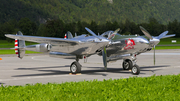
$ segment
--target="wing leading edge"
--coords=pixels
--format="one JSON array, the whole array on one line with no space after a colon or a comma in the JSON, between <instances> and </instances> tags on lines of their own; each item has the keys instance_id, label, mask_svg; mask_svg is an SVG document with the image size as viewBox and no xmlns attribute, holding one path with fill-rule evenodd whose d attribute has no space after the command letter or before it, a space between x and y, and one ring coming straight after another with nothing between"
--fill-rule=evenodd
<instances>
[{"instance_id":1,"label":"wing leading edge","mask_svg":"<svg viewBox=\"0 0 180 101\"><path fill-rule=\"evenodd\" d=\"M56 38L50 37L46 37L32 36L20 35L6 34L5 36L9 38L22 40L27 41L35 42L40 43L46 43L55 45L59 44L57 45L73 45L71 46L76 45L80 42L77 40L70 39Z\"/></svg>"}]
</instances>

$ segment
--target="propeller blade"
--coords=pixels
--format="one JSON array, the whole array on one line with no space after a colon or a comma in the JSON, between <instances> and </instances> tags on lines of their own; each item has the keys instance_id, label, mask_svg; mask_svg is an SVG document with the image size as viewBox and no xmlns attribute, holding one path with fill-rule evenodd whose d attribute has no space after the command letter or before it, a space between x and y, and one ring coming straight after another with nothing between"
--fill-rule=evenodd
<instances>
[{"instance_id":1,"label":"propeller blade","mask_svg":"<svg viewBox=\"0 0 180 101\"><path fill-rule=\"evenodd\" d=\"M155 64L155 44L154 46L154 66Z\"/></svg>"},{"instance_id":2,"label":"propeller blade","mask_svg":"<svg viewBox=\"0 0 180 101\"><path fill-rule=\"evenodd\" d=\"M164 38L172 37L176 35L177 34L170 34L172 35L167 35L161 38L161 39Z\"/></svg>"},{"instance_id":3,"label":"propeller blade","mask_svg":"<svg viewBox=\"0 0 180 101\"><path fill-rule=\"evenodd\" d=\"M85 27L86 30L95 37L99 39L101 42L101 40L94 32L89 29L90 28Z\"/></svg>"},{"instance_id":4,"label":"propeller blade","mask_svg":"<svg viewBox=\"0 0 180 101\"><path fill-rule=\"evenodd\" d=\"M164 37L168 34L168 31L166 31L162 33L158 36L158 39L160 39Z\"/></svg>"},{"instance_id":5,"label":"propeller blade","mask_svg":"<svg viewBox=\"0 0 180 101\"><path fill-rule=\"evenodd\" d=\"M108 38L108 39L112 39L113 37L114 36L115 36L120 29L121 28L116 29Z\"/></svg>"},{"instance_id":6,"label":"propeller blade","mask_svg":"<svg viewBox=\"0 0 180 101\"><path fill-rule=\"evenodd\" d=\"M105 70L107 70L107 56L106 49L105 46L103 52L102 50L103 62Z\"/></svg>"},{"instance_id":7,"label":"propeller blade","mask_svg":"<svg viewBox=\"0 0 180 101\"><path fill-rule=\"evenodd\" d=\"M148 31L141 26L140 27L141 30L145 35L146 36L150 39L153 39L151 35L150 35Z\"/></svg>"}]
</instances>

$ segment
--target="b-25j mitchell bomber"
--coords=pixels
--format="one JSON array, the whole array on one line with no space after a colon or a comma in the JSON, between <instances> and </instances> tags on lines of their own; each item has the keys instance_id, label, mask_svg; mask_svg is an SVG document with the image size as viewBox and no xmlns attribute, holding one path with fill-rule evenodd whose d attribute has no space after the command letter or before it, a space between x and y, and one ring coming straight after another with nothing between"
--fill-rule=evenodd
<instances>
[{"instance_id":1,"label":"b-25j mitchell bomber","mask_svg":"<svg viewBox=\"0 0 180 101\"><path fill-rule=\"evenodd\" d=\"M25 50L29 50L33 51L44 52L49 53L50 56L54 57L58 56L62 58L71 59L75 59L75 61L70 65L70 69L71 73L80 73L81 71L81 67L82 67L79 62L79 59L83 59L83 57L89 57L92 55L96 54L103 57L103 62L105 70L107 69L107 63L113 61L120 60L118 59L123 59L123 61L122 66L124 70L131 70L132 74L137 75L140 73L140 68L136 63L136 59L137 61L136 55L149 51L153 48L159 43L161 38L173 37L175 34L171 35L167 35L168 31L162 32L159 36L155 37L151 36L144 28L140 26L141 31L145 34L145 37L141 36L123 36L117 33L121 29L118 29L114 31L107 31L100 35L96 35L94 32L87 28L85 28L91 35L92 36L85 34L82 35L73 37L71 33L69 31L68 35L68 39L58 38L49 37L29 36L24 35L19 31L16 35L10 34L6 34L5 36L10 38L15 39L15 51L19 58L23 58L25 54ZM24 41L28 41L40 43L40 44L26 46Z\"/></svg>"}]
</instances>

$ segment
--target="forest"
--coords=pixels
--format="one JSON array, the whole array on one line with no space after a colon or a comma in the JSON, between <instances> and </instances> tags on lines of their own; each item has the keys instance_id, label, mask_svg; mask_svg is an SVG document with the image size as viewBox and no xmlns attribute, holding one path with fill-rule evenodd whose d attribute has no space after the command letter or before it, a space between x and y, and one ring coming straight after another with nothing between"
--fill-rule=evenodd
<instances>
[{"instance_id":1,"label":"forest","mask_svg":"<svg viewBox=\"0 0 180 101\"><path fill-rule=\"evenodd\" d=\"M101 34L106 31L110 30L114 30L118 28L122 30L118 33L127 35L131 34L135 34L144 35L140 30L139 26L142 26L150 32L150 34L156 36L165 31L168 30L170 34L176 34L176 37L180 37L180 21L179 23L180 17L180 1L178 0L161 0L113 0L110 2L107 0L50 0L52 1L44 0L1 0L0 7L0 39L5 41L6 37L5 38L4 34L10 34L8 33L15 34L18 30L22 31L24 35L32 35L54 37L64 37L64 35L67 31L71 31L73 35L76 33L79 35L82 34L87 34L89 33L85 30L85 26L89 28L97 34Z\"/></svg>"},{"instance_id":2,"label":"forest","mask_svg":"<svg viewBox=\"0 0 180 101\"><path fill-rule=\"evenodd\" d=\"M0 0L0 22L3 23L8 21L12 19L16 19L18 21L22 18L27 17L32 21L34 21L38 23L43 23L50 19L60 19L65 23L76 22L80 21L84 22L91 23L91 21L95 21L98 24L102 24L106 22L106 21L113 22L115 21L124 23L126 19L128 19L132 22L136 23L137 24L147 22L149 18L153 18L157 19L160 23L164 24L168 24L169 21L173 21L175 19L180 20L180 1L178 0L162 0L149 0L112 0L113 2L111 3L107 1L109 0L49 0Z\"/></svg>"},{"instance_id":3,"label":"forest","mask_svg":"<svg viewBox=\"0 0 180 101\"><path fill-rule=\"evenodd\" d=\"M137 34L139 35L143 35L143 34L140 29L139 26L143 26L151 35L156 36L167 30L169 31L169 34L176 34L176 37L180 37L180 22L178 22L175 18L175 20L171 22L171 21L166 25L160 23L154 18L149 18L148 22L147 23L143 23L137 24L127 19L126 19L124 23L118 23L117 21L111 22L107 21L103 24L97 24L97 22L93 21L90 23L79 21L78 22L66 23L59 19L53 20L47 20L47 22L39 25L35 22L31 21L30 19L25 17L25 18L20 19L19 21L15 20L10 20L7 22L0 24L0 38L1 40L5 40L7 38L3 35L8 34L16 34L19 30L25 35L41 36L52 37L56 37L63 38L65 33L68 31L70 31L74 36L76 32L78 34L76 35L87 34L89 33L85 30L85 27L87 27L97 34L101 34L106 31L111 30L115 30L118 28L120 28L121 29L119 33L125 35L133 35Z\"/></svg>"}]
</instances>

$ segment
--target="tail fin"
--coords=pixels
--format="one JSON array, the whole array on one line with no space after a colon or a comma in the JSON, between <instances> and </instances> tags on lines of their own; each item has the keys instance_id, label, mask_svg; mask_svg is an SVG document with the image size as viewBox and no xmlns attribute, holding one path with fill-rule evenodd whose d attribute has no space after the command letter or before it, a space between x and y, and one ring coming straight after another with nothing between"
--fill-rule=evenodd
<instances>
[{"instance_id":1,"label":"tail fin","mask_svg":"<svg viewBox=\"0 0 180 101\"><path fill-rule=\"evenodd\" d=\"M72 33L71 35L71 31L70 33L69 31L65 34L64 39L69 39L73 38Z\"/></svg>"},{"instance_id":2,"label":"tail fin","mask_svg":"<svg viewBox=\"0 0 180 101\"><path fill-rule=\"evenodd\" d=\"M72 34L69 30L67 33L67 39L69 39L73 38Z\"/></svg>"},{"instance_id":3,"label":"tail fin","mask_svg":"<svg viewBox=\"0 0 180 101\"><path fill-rule=\"evenodd\" d=\"M25 46L26 48L25 41L23 40L15 39L15 53L16 53L18 57L22 59L25 54ZM16 35L23 35L19 30Z\"/></svg>"}]
</instances>

